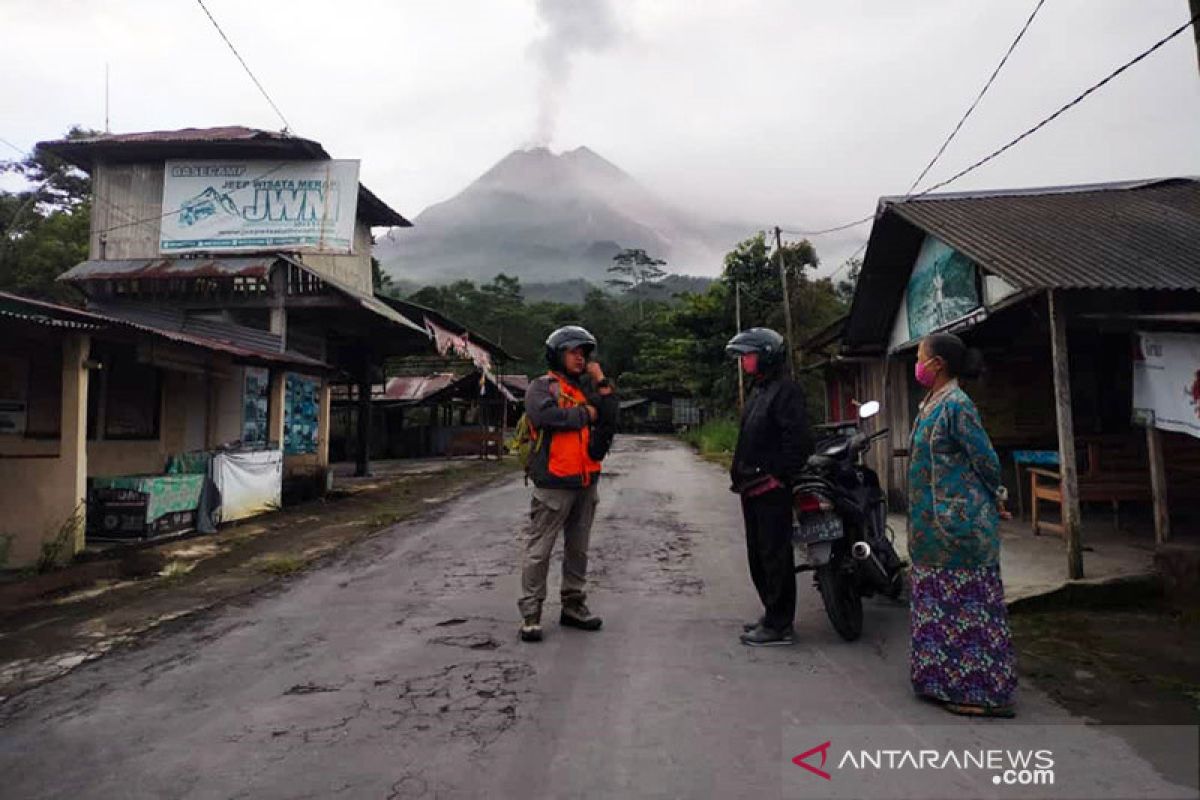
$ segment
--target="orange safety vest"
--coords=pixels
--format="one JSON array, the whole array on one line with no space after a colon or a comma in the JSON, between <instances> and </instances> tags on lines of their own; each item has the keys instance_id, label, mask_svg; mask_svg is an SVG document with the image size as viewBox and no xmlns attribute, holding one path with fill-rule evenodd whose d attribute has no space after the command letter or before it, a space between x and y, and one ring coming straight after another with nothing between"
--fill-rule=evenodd
<instances>
[{"instance_id":1,"label":"orange safety vest","mask_svg":"<svg viewBox=\"0 0 1200 800\"><path fill-rule=\"evenodd\" d=\"M583 488L589 486L602 468L601 463L592 459L588 454L591 430L589 425L577 430L553 431L543 439L539 452L535 453L532 474L536 484L543 485L547 488ZM559 385L558 399L559 407L564 408L583 406L587 404L587 399L582 391L557 373L550 372Z\"/></svg>"}]
</instances>

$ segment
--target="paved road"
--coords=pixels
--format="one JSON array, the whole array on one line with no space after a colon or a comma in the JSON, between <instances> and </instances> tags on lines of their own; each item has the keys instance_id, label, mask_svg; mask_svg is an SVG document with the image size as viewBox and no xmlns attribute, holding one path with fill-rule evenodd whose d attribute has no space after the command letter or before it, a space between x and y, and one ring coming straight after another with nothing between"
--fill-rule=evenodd
<instances>
[{"instance_id":1,"label":"paved road","mask_svg":"<svg viewBox=\"0 0 1200 800\"><path fill-rule=\"evenodd\" d=\"M592 547L592 607L607 619L598 635L557 628L553 605L545 643L525 646L516 640L518 531L527 508L528 490L515 478L363 543L337 561L256 599L164 633L139 649L113 655L0 707L0 794L4 797L370 798L463 797L775 797L781 793L788 735L820 736L827 725L871 723L898 727L957 723L912 697L907 684L907 611L894 603L870 603L865 638L852 646L837 640L805 579L794 647L751 651L736 642L740 623L758 611L745 569L737 506L719 470L665 439L625 438L611 458ZM1166 784L1118 738L1096 735L1091 747L1149 796ZM1067 715L1033 690L1024 691L1021 722L1072 722ZM988 726L961 724L965 742Z\"/></svg>"}]
</instances>

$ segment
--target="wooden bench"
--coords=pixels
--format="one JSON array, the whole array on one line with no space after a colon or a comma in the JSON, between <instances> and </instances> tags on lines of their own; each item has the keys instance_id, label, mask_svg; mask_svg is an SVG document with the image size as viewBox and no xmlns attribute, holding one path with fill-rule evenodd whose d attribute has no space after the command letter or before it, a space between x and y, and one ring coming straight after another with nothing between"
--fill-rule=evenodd
<instances>
[{"instance_id":1,"label":"wooden bench","mask_svg":"<svg viewBox=\"0 0 1200 800\"><path fill-rule=\"evenodd\" d=\"M1080 503L1103 502L1112 504L1114 528L1120 529L1120 502L1149 502L1153 495L1145 437L1135 433L1130 435L1078 439L1086 454L1086 468L1078 473L1078 493ZM1200 488L1200 442L1181 434L1163 434L1164 460L1167 466L1168 492L1184 497ZM1031 523L1034 534L1040 534L1044 530L1063 536L1063 525L1040 519L1039 508L1040 500L1058 505L1060 521L1062 517L1061 477L1059 471L1038 467L1027 468L1030 478Z\"/></svg>"},{"instance_id":2,"label":"wooden bench","mask_svg":"<svg viewBox=\"0 0 1200 800\"><path fill-rule=\"evenodd\" d=\"M504 446L502 434L498 431L473 430L456 433L447 445L445 453L446 457L476 455L482 458L486 458L490 455L494 455L499 459L502 455Z\"/></svg>"}]
</instances>

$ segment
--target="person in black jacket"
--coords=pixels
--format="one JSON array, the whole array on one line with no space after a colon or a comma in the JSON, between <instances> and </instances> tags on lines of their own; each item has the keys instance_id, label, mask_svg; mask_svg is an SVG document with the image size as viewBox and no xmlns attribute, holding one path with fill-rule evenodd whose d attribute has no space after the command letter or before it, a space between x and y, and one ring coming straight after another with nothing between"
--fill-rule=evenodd
<instances>
[{"instance_id":1,"label":"person in black jacket","mask_svg":"<svg viewBox=\"0 0 1200 800\"><path fill-rule=\"evenodd\" d=\"M782 375L787 349L782 335L767 328L753 328L738 334L727 344L727 353L740 359L740 367L752 381L752 390L744 408L731 470L732 490L741 495L750 573L765 610L761 618L746 625L740 641L751 646L786 645L793 641L792 629L796 603L796 585L792 540L792 509L791 486L813 451L812 436L808 424L803 391L798 384Z\"/></svg>"}]
</instances>

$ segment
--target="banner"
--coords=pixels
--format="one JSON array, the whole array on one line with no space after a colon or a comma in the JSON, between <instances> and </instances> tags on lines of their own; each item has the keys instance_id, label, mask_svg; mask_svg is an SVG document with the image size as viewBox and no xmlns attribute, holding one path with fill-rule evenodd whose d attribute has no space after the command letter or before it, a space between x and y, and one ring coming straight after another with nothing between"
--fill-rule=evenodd
<instances>
[{"instance_id":1,"label":"banner","mask_svg":"<svg viewBox=\"0 0 1200 800\"><path fill-rule=\"evenodd\" d=\"M218 453L214 458L212 472L213 479L220 493L221 507L217 516L221 524L280 509L281 505L283 458L282 450L262 450L233 453Z\"/></svg>"},{"instance_id":2,"label":"banner","mask_svg":"<svg viewBox=\"0 0 1200 800\"><path fill-rule=\"evenodd\" d=\"M1133 414L1136 422L1163 430L1185 433L1200 438L1200 334L1139 332L1137 336L1133 368Z\"/></svg>"},{"instance_id":3,"label":"banner","mask_svg":"<svg viewBox=\"0 0 1200 800\"><path fill-rule=\"evenodd\" d=\"M171 160L165 166L159 253L262 251L274 249L352 255L358 192L358 160L257 161Z\"/></svg>"},{"instance_id":4,"label":"banner","mask_svg":"<svg viewBox=\"0 0 1200 800\"><path fill-rule=\"evenodd\" d=\"M915 340L969 314L981 305L977 281L977 269L973 262L933 236L926 236L919 252L907 287L906 302L909 341Z\"/></svg>"}]
</instances>

